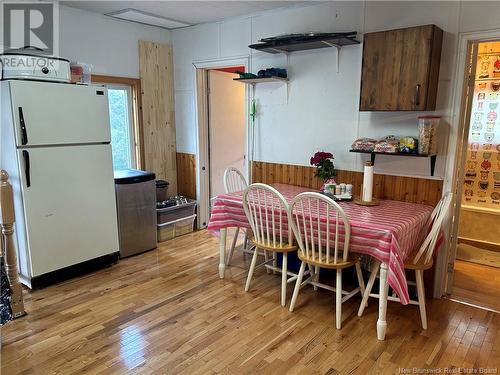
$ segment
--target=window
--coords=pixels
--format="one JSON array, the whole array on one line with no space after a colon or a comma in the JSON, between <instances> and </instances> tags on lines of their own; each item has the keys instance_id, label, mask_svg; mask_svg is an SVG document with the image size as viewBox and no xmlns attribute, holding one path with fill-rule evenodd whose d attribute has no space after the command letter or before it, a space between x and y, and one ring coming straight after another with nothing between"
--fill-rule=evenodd
<instances>
[{"instance_id":1,"label":"window","mask_svg":"<svg viewBox=\"0 0 500 375\"><path fill-rule=\"evenodd\" d=\"M132 168L136 168L135 157L135 145L133 119L131 112L132 107L130 87L113 85L108 85L108 91L109 111L111 131L111 139L113 159L113 166L115 170Z\"/></svg>"},{"instance_id":2,"label":"window","mask_svg":"<svg viewBox=\"0 0 500 375\"><path fill-rule=\"evenodd\" d=\"M140 111L140 80L138 79L112 76L92 75L92 84L104 84L108 89L109 114L110 118L112 152L113 160L113 168L116 170L132 168L141 168L143 164L143 154Z\"/></svg>"}]
</instances>

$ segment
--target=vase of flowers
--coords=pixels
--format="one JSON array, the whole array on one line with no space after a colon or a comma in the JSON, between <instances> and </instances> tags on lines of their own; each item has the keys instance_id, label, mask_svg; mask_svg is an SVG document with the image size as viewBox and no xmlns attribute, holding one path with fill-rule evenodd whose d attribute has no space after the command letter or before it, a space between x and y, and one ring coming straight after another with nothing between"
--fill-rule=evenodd
<instances>
[{"instance_id":1,"label":"vase of flowers","mask_svg":"<svg viewBox=\"0 0 500 375\"><path fill-rule=\"evenodd\" d=\"M311 157L310 162L311 165L316 167L315 176L322 179L324 183L322 190L324 191L325 185L330 184L335 184L335 170L333 161L334 157L332 153L326 152L318 151Z\"/></svg>"}]
</instances>

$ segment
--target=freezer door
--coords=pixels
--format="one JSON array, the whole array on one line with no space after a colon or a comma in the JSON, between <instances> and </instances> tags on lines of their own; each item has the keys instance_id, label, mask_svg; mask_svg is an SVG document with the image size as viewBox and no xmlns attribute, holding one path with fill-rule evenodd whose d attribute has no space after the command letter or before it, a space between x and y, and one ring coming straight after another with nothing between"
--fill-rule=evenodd
<instances>
[{"instance_id":1,"label":"freezer door","mask_svg":"<svg viewBox=\"0 0 500 375\"><path fill-rule=\"evenodd\" d=\"M110 132L107 90L103 87L31 81L10 81L11 102L16 138L17 147L48 145L80 144L89 143L99 143L110 142Z\"/></svg>"},{"instance_id":2,"label":"freezer door","mask_svg":"<svg viewBox=\"0 0 500 375\"><path fill-rule=\"evenodd\" d=\"M119 251L118 234L111 151L111 145L89 145L82 146L39 148L17 151L20 162L22 190L24 201L24 211L27 235L27 243L31 264L31 277L37 276L104 255Z\"/></svg>"}]
</instances>

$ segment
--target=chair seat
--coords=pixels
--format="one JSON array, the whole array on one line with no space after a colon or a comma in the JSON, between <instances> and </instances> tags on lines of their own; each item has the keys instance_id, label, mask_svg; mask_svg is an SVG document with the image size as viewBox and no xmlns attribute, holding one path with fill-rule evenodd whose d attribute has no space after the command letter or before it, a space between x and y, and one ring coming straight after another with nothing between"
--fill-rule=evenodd
<instances>
[{"instance_id":1,"label":"chair seat","mask_svg":"<svg viewBox=\"0 0 500 375\"><path fill-rule=\"evenodd\" d=\"M426 270L432 268L433 264L433 259L426 263L425 260L425 254L423 254L420 258L417 263L413 263L414 260L417 253L417 251L413 251L408 257L404 264L405 269L416 270Z\"/></svg>"},{"instance_id":2,"label":"chair seat","mask_svg":"<svg viewBox=\"0 0 500 375\"><path fill-rule=\"evenodd\" d=\"M329 263L326 262L326 255L323 255L321 259L313 260L309 259L299 250L298 256L300 260L306 263L323 268L332 269L342 269L354 266L359 260L359 256L349 254L348 258L345 262L342 260L335 264ZM330 255L330 260L332 260L334 256Z\"/></svg>"},{"instance_id":3,"label":"chair seat","mask_svg":"<svg viewBox=\"0 0 500 375\"><path fill-rule=\"evenodd\" d=\"M251 238L250 242L260 249L267 251L274 252L283 253L294 252L298 249L297 245L294 245L284 244L281 246L268 246L270 245L260 243Z\"/></svg>"}]
</instances>

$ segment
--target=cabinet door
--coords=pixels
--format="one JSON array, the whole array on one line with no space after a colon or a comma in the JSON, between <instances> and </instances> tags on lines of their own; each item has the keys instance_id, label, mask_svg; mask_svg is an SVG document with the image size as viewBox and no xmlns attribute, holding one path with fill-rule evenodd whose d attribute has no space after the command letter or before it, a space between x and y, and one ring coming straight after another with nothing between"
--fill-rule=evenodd
<instances>
[{"instance_id":1,"label":"cabinet door","mask_svg":"<svg viewBox=\"0 0 500 375\"><path fill-rule=\"evenodd\" d=\"M364 37L363 61L360 106L360 110L385 111L421 110L434 110L441 46L442 31L433 25L422 26L367 34Z\"/></svg>"}]
</instances>

